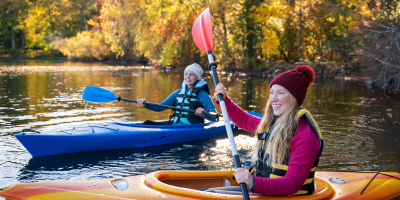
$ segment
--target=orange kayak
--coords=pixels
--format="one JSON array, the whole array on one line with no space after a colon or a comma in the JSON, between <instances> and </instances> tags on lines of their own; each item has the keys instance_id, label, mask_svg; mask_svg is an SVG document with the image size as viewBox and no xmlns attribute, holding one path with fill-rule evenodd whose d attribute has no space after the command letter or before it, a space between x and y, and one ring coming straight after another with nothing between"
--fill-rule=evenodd
<instances>
[{"instance_id":1,"label":"orange kayak","mask_svg":"<svg viewBox=\"0 0 400 200\"><path fill-rule=\"evenodd\" d=\"M146 175L142 175L127 177L108 179L76 181L59 181L32 183L24 183L12 185L0 190L0 196L9 199L62 200L66 199L83 200L101 200L105 199L112 200L116 199L161 200L183 200L206 199L233 199L237 200L242 199L242 195L229 195L212 193L196 190L202 188L219 187L232 185L233 186L237 185L236 181L232 179L233 175L233 171L158 171ZM316 182L316 189L313 195L299 196L251 196L250 199L256 199L275 200L282 199L301 200L332 199L395 199L400 198L400 174L393 172L354 172L318 171L315 176Z\"/></svg>"}]
</instances>

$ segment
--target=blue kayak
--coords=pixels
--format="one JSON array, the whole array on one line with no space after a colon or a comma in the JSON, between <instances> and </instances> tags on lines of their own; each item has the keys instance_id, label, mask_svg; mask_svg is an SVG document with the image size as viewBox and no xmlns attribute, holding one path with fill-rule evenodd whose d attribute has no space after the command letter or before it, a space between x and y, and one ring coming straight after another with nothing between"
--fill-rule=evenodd
<instances>
[{"instance_id":1,"label":"blue kayak","mask_svg":"<svg viewBox=\"0 0 400 200\"><path fill-rule=\"evenodd\" d=\"M91 151L93 151L153 146L202 139L216 136L226 134L224 120L217 122L210 122L188 125L141 125L142 122L132 123L119 123L115 122L109 123L99 124L91 126L72 128L69 130L39 133L33 131L16 134L15 136L29 152L33 157L48 156L63 154ZM233 132L239 129L230 122Z\"/></svg>"}]
</instances>

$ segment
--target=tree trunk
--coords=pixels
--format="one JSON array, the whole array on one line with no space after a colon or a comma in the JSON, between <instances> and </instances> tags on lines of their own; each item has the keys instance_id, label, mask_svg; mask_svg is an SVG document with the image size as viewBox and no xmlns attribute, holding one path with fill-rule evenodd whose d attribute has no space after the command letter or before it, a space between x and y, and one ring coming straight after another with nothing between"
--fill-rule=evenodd
<instances>
[{"instance_id":1,"label":"tree trunk","mask_svg":"<svg viewBox=\"0 0 400 200\"><path fill-rule=\"evenodd\" d=\"M289 59L285 53L281 50L278 51L282 54L280 55L283 55L284 59L288 62L290 62Z\"/></svg>"},{"instance_id":2,"label":"tree trunk","mask_svg":"<svg viewBox=\"0 0 400 200\"><path fill-rule=\"evenodd\" d=\"M15 48L15 32L12 26L11 31L12 44L12 48Z\"/></svg>"},{"instance_id":3,"label":"tree trunk","mask_svg":"<svg viewBox=\"0 0 400 200\"><path fill-rule=\"evenodd\" d=\"M223 38L224 44L226 50L226 54L229 58L231 56L228 45L227 36L227 32L225 20L225 16L223 13L221 17L222 20L224 32Z\"/></svg>"},{"instance_id":4,"label":"tree trunk","mask_svg":"<svg viewBox=\"0 0 400 200\"><path fill-rule=\"evenodd\" d=\"M22 42L21 48L23 52L24 49L24 45L25 35L26 34L22 33L22 39L23 37Z\"/></svg>"},{"instance_id":5,"label":"tree trunk","mask_svg":"<svg viewBox=\"0 0 400 200\"><path fill-rule=\"evenodd\" d=\"M50 30L53 31L54 31L54 23L52 23L51 7L49 4L48 6L49 8L48 12L49 18Z\"/></svg>"},{"instance_id":6,"label":"tree trunk","mask_svg":"<svg viewBox=\"0 0 400 200\"><path fill-rule=\"evenodd\" d=\"M221 31L220 26L216 26L216 29L217 33L221 36L222 40L222 42L220 42L219 39L219 37L215 37L215 40L216 38L218 44L220 44L222 43L222 47L221 48L225 55L225 57L229 58L230 57L230 53L227 42L227 33L225 24L224 15L225 14L221 14L222 17L221 17L223 25L224 33ZM212 16L215 22L216 20L216 19L212 14Z\"/></svg>"},{"instance_id":7,"label":"tree trunk","mask_svg":"<svg viewBox=\"0 0 400 200\"><path fill-rule=\"evenodd\" d=\"M256 31L254 20L251 16L250 18L251 10L252 8L259 5L261 1L259 0L246 0L244 3L243 9L242 11L245 24L244 28L247 33L244 43L245 43L245 47L244 52L245 60L249 68L247 69L252 69L256 67L256 58L255 45L257 37L255 33Z\"/></svg>"},{"instance_id":8,"label":"tree trunk","mask_svg":"<svg viewBox=\"0 0 400 200\"><path fill-rule=\"evenodd\" d=\"M98 21L100 33L102 33L102 29L101 24L99 19Z\"/></svg>"},{"instance_id":9,"label":"tree trunk","mask_svg":"<svg viewBox=\"0 0 400 200\"><path fill-rule=\"evenodd\" d=\"M87 22L86 16L83 16L83 20L84 28L87 32L89 30Z\"/></svg>"},{"instance_id":10,"label":"tree trunk","mask_svg":"<svg viewBox=\"0 0 400 200\"><path fill-rule=\"evenodd\" d=\"M301 33L302 17L302 13L301 8L302 0L300 0L300 7L298 16L299 18L299 22L298 37L298 48L302 62L305 62L304 56L301 48Z\"/></svg>"}]
</instances>

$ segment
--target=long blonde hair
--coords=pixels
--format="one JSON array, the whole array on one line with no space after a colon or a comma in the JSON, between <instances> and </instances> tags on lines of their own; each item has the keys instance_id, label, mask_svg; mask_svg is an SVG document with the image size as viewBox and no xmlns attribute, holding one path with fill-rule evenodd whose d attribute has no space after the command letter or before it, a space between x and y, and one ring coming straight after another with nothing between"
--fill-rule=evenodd
<instances>
[{"instance_id":1,"label":"long blonde hair","mask_svg":"<svg viewBox=\"0 0 400 200\"><path fill-rule=\"evenodd\" d=\"M282 164L286 158L286 154L290 154L290 144L292 140L292 137L298 127L298 119L297 114L300 109L300 106L297 101L295 97L293 102L289 109L281 116L276 118L273 113L273 109L270 100L268 99L264 114L264 116L257 129L257 133L265 133L272 124L274 119L276 119L275 126L267 142L269 144L264 155L264 158L269 153L269 163L273 163ZM258 161L258 151L262 148L263 142L262 140L257 140L252 152L252 163L254 164L257 159Z\"/></svg>"}]
</instances>

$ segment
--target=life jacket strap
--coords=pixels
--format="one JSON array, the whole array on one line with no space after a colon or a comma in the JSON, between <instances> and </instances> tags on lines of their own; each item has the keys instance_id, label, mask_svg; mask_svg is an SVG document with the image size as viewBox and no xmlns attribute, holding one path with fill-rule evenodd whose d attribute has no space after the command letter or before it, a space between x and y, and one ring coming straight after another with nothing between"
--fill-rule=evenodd
<instances>
[{"instance_id":1,"label":"life jacket strap","mask_svg":"<svg viewBox=\"0 0 400 200\"><path fill-rule=\"evenodd\" d=\"M176 103L176 106L180 106L181 107L185 106L185 103L181 103L183 102L179 103Z\"/></svg>"},{"instance_id":2,"label":"life jacket strap","mask_svg":"<svg viewBox=\"0 0 400 200\"><path fill-rule=\"evenodd\" d=\"M258 156L260 159L264 159L263 158L265 154L265 150L259 150L258 152Z\"/></svg>"},{"instance_id":3,"label":"life jacket strap","mask_svg":"<svg viewBox=\"0 0 400 200\"><path fill-rule=\"evenodd\" d=\"M182 117L186 117L189 115L187 114L183 114L180 112L178 113L174 112L176 113L172 114L174 116L175 118L175 116L180 118Z\"/></svg>"},{"instance_id":4,"label":"life jacket strap","mask_svg":"<svg viewBox=\"0 0 400 200\"><path fill-rule=\"evenodd\" d=\"M265 140L267 133L265 132L263 133L261 133L257 134L258 140Z\"/></svg>"},{"instance_id":5,"label":"life jacket strap","mask_svg":"<svg viewBox=\"0 0 400 200\"><path fill-rule=\"evenodd\" d=\"M189 96L184 93L179 93L178 92L177 97L187 98L185 97Z\"/></svg>"}]
</instances>

